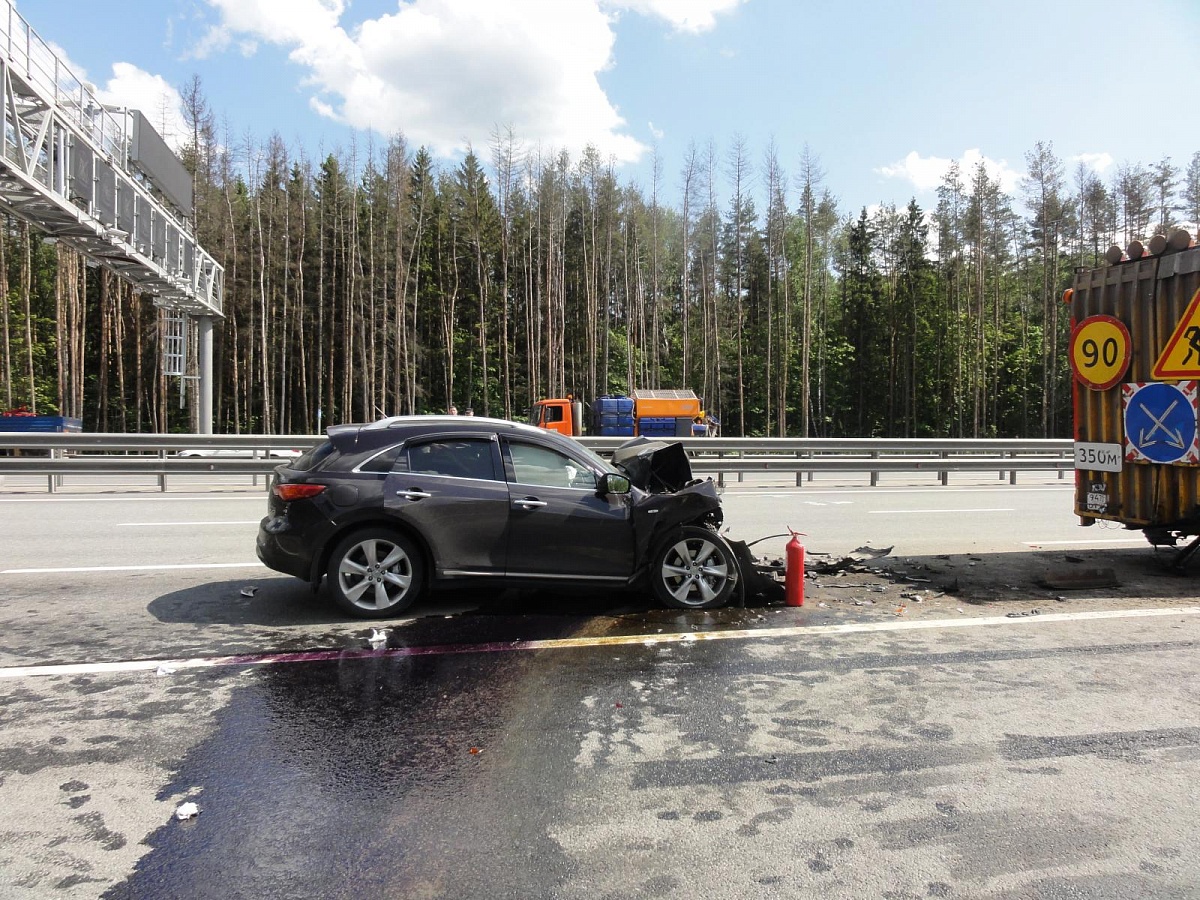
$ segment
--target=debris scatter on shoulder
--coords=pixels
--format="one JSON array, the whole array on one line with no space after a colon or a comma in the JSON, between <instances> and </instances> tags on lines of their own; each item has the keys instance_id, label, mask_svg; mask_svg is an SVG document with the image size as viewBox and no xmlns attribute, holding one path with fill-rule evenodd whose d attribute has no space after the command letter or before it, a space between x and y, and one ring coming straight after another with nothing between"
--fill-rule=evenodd
<instances>
[{"instance_id":1,"label":"debris scatter on shoulder","mask_svg":"<svg viewBox=\"0 0 1200 900\"><path fill-rule=\"evenodd\" d=\"M388 636L388 630L372 629L372 632L368 639L371 648L377 650L384 648L387 644Z\"/></svg>"},{"instance_id":2,"label":"debris scatter on shoulder","mask_svg":"<svg viewBox=\"0 0 1200 900\"><path fill-rule=\"evenodd\" d=\"M175 811L175 818L181 821L195 818L199 813L199 808L197 804L191 801L180 804Z\"/></svg>"},{"instance_id":3,"label":"debris scatter on shoulder","mask_svg":"<svg viewBox=\"0 0 1200 900\"><path fill-rule=\"evenodd\" d=\"M243 587L240 591L240 595L244 597L253 597L256 593L258 589L256 586L249 586Z\"/></svg>"},{"instance_id":4,"label":"debris scatter on shoulder","mask_svg":"<svg viewBox=\"0 0 1200 900\"><path fill-rule=\"evenodd\" d=\"M856 549L848 555L832 561L820 561L806 568L818 574L832 574L840 572L873 572L878 570L863 565L869 561L886 557L891 554L893 547L878 549L865 546Z\"/></svg>"},{"instance_id":5,"label":"debris scatter on shoulder","mask_svg":"<svg viewBox=\"0 0 1200 900\"><path fill-rule=\"evenodd\" d=\"M891 555L894 545L881 549L873 548L867 545L852 550L850 555L861 560L874 559L886 557Z\"/></svg>"},{"instance_id":6,"label":"debris scatter on shoulder","mask_svg":"<svg viewBox=\"0 0 1200 900\"><path fill-rule=\"evenodd\" d=\"M942 610L954 616L972 613L967 604L1003 617L1012 609L1031 610L1034 603L1043 605L1039 612L1025 611L1008 616L1015 620L1062 610L1058 604L1094 601L1106 606L1124 603L1124 596L1194 600L1195 590L1175 572L1165 573L1159 556L1140 550L1066 552L1058 551L911 555L911 548L865 545L851 552L837 551L825 556L806 551L805 585L810 605L820 610L855 609L858 615L871 616L869 597L874 600L874 615L927 616Z\"/></svg>"}]
</instances>

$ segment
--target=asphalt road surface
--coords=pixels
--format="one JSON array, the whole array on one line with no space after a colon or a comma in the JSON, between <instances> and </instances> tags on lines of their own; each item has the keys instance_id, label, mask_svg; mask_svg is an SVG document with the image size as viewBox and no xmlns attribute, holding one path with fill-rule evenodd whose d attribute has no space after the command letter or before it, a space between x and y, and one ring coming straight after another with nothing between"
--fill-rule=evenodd
<instances>
[{"instance_id":1,"label":"asphalt road surface","mask_svg":"<svg viewBox=\"0 0 1200 900\"><path fill-rule=\"evenodd\" d=\"M1195 659L1200 615L1191 578L1157 577L1063 597L1023 581L972 594L970 578L983 570L1008 580L1017 560L1111 560L1145 569L1154 556L1135 534L1074 525L1069 485L1051 478L1018 486L982 482L949 488L731 485L723 500L733 535L746 538L805 529L814 561L834 560L860 546L894 546L892 566L818 576L803 608L755 605L706 613L663 610L637 595L436 594L404 618L371 625L343 619L321 595L255 564L252 534L265 506L261 488L200 494L0 493L0 897L710 898L773 897L1196 897L1200 730ZM185 800L198 804L195 819L174 817ZM387 632L373 649L372 628Z\"/></svg>"}]
</instances>

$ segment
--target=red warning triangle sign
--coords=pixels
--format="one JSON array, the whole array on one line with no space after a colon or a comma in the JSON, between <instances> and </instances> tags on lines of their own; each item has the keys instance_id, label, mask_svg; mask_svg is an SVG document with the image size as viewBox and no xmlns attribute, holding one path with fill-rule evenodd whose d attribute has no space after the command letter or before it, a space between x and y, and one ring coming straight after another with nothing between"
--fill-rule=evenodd
<instances>
[{"instance_id":1,"label":"red warning triangle sign","mask_svg":"<svg viewBox=\"0 0 1200 900\"><path fill-rule=\"evenodd\" d=\"M1151 372L1153 378L1158 380L1175 379L1191 379L1200 378L1200 290L1196 291Z\"/></svg>"}]
</instances>

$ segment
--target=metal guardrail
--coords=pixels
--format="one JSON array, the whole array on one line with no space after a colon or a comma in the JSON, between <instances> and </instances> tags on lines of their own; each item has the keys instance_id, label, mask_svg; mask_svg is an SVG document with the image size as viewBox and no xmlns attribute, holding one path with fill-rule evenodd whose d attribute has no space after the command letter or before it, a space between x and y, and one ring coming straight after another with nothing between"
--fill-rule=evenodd
<instances>
[{"instance_id":1,"label":"metal guardrail","mask_svg":"<svg viewBox=\"0 0 1200 900\"><path fill-rule=\"evenodd\" d=\"M927 472L938 475L942 484L947 484L949 472L994 471L1014 484L1019 471L1058 471L1060 477L1074 466L1071 440L1019 439L681 438L696 474L713 475L724 485L726 476L768 472L794 474L797 486L818 472L870 472L872 486L877 485L881 472ZM323 439L323 435L213 435L0 433L0 451L49 452L49 456L0 456L0 474L45 476L51 493L58 488L64 475L154 475L165 492L169 475L267 475L284 460L267 455L274 451L304 450ZM587 437L580 442L601 453L610 452L628 439ZM179 457L179 451L198 450L239 450L250 457Z\"/></svg>"},{"instance_id":2,"label":"metal guardrail","mask_svg":"<svg viewBox=\"0 0 1200 900\"><path fill-rule=\"evenodd\" d=\"M0 450L59 450L71 453L95 452L102 453L133 451L161 451L168 453L197 449L223 449L252 451L287 450L301 450L309 448L324 439L325 435L252 435L86 433L6 432L0 432Z\"/></svg>"}]
</instances>

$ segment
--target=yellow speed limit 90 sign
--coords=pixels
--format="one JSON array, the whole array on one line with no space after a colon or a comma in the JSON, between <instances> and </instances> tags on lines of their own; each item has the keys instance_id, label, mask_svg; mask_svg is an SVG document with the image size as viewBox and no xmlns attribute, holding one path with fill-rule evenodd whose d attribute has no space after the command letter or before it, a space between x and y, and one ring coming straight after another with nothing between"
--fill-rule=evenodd
<instances>
[{"instance_id":1,"label":"yellow speed limit 90 sign","mask_svg":"<svg viewBox=\"0 0 1200 900\"><path fill-rule=\"evenodd\" d=\"M1128 328L1119 320L1109 315L1095 315L1087 318L1078 323L1072 331L1070 342L1070 362L1076 378L1091 390L1106 390L1113 387L1122 379L1129 365L1131 343Z\"/></svg>"}]
</instances>

